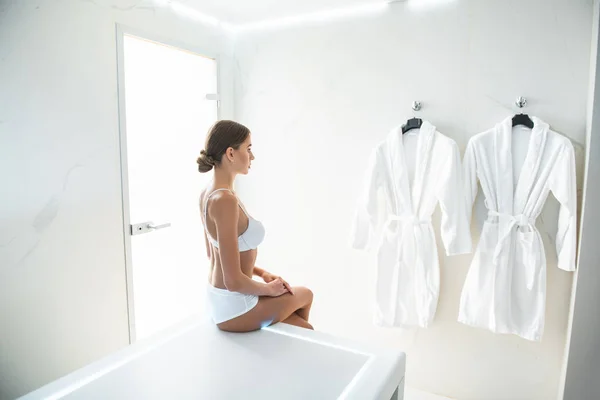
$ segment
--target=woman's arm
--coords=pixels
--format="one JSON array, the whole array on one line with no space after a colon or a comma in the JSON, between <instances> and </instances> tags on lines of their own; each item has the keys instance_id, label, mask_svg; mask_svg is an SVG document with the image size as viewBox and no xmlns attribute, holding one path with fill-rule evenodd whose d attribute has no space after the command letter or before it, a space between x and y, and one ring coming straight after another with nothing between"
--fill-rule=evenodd
<instances>
[{"instance_id":1,"label":"woman's arm","mask_svg":"<svg viewBox=\"0 0 600 400\"><path fill-rule=\"evenodd\" d=\"M256 266L254 266L253 273L253 275L257 276L262 278L266 271Z\"/></svg>"},{"instance_id":2,"label":"woman's arm","mask_svg":"<svg viewBox=\"0 0 600 400\"><path fill-rule=\"evenodd\" d=\"M217 240L219 244L219 249L224 282L225 286L228 290L246 294L273 296L279 296L287 291L281 281L274 282L267 284L258 282L243 274L241 270L238 242L238 225L239 211L238 200L230 193L225 192L213 198L213 204L209 212L215 222L217 230Z\"/></svg>"},{"instance_id":3,"label":"woman's arm","mask_svg":"<svg viewBox=\"0 0 600 400\"><path fill-rule=\"evenodd\" d=\"M256 266L254 266L253 274L260 277L267 283L274 281L278 279L281 280L287 289L291 294L294 294L293 290L291 286L288 282L284 280L280 277L260 268Z\"/></svg>"}]
</instances>

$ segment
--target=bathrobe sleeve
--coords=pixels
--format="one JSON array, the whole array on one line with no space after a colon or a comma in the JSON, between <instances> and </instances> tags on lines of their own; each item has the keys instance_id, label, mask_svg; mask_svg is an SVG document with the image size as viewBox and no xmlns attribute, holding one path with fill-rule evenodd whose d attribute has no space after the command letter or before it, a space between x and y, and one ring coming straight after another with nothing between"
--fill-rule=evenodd
<instances>
[{"instance_id":1,"label":"bathrobe sleeve","mask_svg":"<svg viewBox=\"0 0 600 400\"><path fill-rule=\"evenodd\" d=\"M574 149L570 141L568 141L559 155L551 173L552 174L549 180L550 189L560 204L558 224L558 229L556 239L556 248L558 259L558 267L567 271L574 271L576 267L577 217L576 165Z\"/></svg>"}]
</instances>

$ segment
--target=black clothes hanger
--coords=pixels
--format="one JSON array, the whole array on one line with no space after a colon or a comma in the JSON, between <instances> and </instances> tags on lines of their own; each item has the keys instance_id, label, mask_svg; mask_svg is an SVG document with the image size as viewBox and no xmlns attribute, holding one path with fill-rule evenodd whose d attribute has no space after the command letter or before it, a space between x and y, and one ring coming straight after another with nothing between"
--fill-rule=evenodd
<instances>
[{"instance_id":1,"label":"black clothes hanger","mask_svg":"<svg viewBox=\"0 0 600 400\"><path fill-rule=\"evenodd\" d=\"M409 131L413 129L416 129L421 128L423 120L419 118L411 118L403 125L402 126L402 133L404 134Z\"/></svg>"},{"instance_id":2,"label":"black clothes hanger","mask_svg":"<svg viewBox=\"0 0 600 400\"><path fill-rule=\"evenodd\" d=\"M512 126L514 127L518 125L523 125L529 128L529 129L533 129L534 125L534 123L531 119L527 114L524 114L520 113L522 114L517 114L513 116L512 121Z\"/></svg>"}]
</instances>

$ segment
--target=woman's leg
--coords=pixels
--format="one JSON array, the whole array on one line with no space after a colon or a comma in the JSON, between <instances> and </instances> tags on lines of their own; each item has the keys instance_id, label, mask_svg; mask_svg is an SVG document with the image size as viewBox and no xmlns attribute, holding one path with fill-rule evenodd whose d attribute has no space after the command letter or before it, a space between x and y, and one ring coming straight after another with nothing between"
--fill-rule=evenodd
<instances>
[{"instance_id":1,"label":"woman's leg","mask_svg":"<svg viewBox=\"0 0 600 400\"><path fill-rule=\"evenodd\" d=\"M294 312L286 319L280 322L289 324L312 330L314 330L313 326L305 320L299 316L296 312Z\"/></svg>"},{"instance_id":2,"label":"woman's leg","mask_svg":"<svg viewBox=\"0 0 600 400\"><path fill-rule=\"evenodd\" d=\"M302 289L308 291L309 293L308 297L310 297L310 301L304 306L296 311L296 314L306 321L308 321L313 299L313 295L312 291L309 290L311 289L303 288L304 287L298 289ZM296 294L296 290L294 293Z\"/></svg>"},{"instance_id":3,"label":"woman's leg","mask_svg":"<svg viewBox=\"0 0 600 400\"><path fill-rule=\"evenodd\" d=\"M278 322L284 321L294 313L301 309L302 314L297 313L299 317L306 320L303 315L308 316L307 310L310 311L310 307L313 299L313 293L308 289L304 287L293 287L294 295L289 293L276 297L261 296L256 306L245 314L228 321L218 324L219 328L226 331L239 332L244 332L256 330Z\"/></svg>"}]
</instances>

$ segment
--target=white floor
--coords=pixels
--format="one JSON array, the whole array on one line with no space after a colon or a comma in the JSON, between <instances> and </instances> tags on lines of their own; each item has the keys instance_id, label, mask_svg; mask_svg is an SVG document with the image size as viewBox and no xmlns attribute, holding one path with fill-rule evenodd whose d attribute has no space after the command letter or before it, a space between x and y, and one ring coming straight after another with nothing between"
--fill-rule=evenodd
<instances>
[{"instance_id":1,"label":"white floor","mask_svg":"<svg viewBox=\"0 0 600 400\"><path fill-rule=\"evenodd\" d=\"M407 387L405 390L405 395L404 399L407 400L452 400L451 398L437 395L429 393L416 389Z\"/></svg>"}]
</instances>

